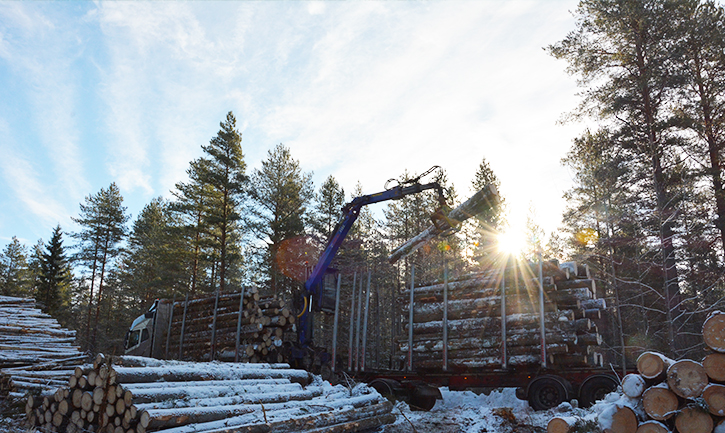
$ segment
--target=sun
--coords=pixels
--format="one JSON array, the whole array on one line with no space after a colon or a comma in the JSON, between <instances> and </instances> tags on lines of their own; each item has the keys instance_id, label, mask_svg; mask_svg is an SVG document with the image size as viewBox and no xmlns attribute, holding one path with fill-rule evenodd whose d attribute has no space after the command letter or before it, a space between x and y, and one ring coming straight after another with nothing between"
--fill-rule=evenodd
<instances>
[{"instance_id":1,"label":"sun","mask_svg":"<svg viewBox=\"0 0 725 433\"><path fill-rule=\"evenodd\" d=\"M500 252L514 255L520 253L524 248L526 244L525 235L520 231L511 230L501 233L497 236L497 241L498 249Z\"/></svg>"}]
</instances>

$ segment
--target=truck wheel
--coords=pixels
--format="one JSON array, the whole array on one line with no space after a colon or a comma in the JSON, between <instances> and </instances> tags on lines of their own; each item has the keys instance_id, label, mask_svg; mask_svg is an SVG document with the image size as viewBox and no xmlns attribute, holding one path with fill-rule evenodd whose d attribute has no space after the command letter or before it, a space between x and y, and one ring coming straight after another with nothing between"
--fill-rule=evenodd
<instances>
[{"instance_id":1,"label":"truck wheel","mask_svg":"<svg viewBox=\"0 0 725 433\"><path fill-rule=\"evenodd\" d=\"M438 389L434 387L426 385L417 386L410 391L410 401L409 403L412 410L430 411L435 405L437 399L442 398Z\"/></svg>"},{"instance_id":2,"label":"truck wheel","mask_svg":"<svg viewBox=\"0 0 725 433\"><path fill-rule=\"evenodd\" d=\"M579 401L581 407L590 407L595 402L604 398L609 393L617 389L618 383L616 379L609 375L597 375L589 377L581 386L579 393Z\"/></svg>"},{"instance_id":3,"label":"truck wheel","mask_svg":"<svg viewBox=\"0 0 725 433\"><path fill-rule=\"evenodd\" d=\"M565 385L559 378L552 376L537 378L529 387L528 394L528 400L531 407L535 410L544 410L556 407L563 402L568 400L568 394Z\"/></svg>"},{"instance_id":4,"label":"truck wheel","mask_svg":"<svg viewBox=\"0 0 725 433\"><path fill-rule=\"evenodd\" d=\"M393 379L376 378L367 385L373 388L385 398L394 402L397 398L399 393L402 388L401 384Z\"/></svg>"}]
</instances>

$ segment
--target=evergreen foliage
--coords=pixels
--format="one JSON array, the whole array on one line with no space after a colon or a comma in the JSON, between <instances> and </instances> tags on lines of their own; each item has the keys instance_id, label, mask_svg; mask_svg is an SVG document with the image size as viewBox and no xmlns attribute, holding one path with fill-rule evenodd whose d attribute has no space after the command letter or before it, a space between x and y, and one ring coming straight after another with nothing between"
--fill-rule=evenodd
<instances>
[{"instance_id":1,"label":"evergreen foliage","mask_svg":"<svg viewBox=\"0 0 725 433\"><path fill-rule=\"evenodd\" d=\"M70 287L72 280L71 271L62 238L63 233L59 224L54 230L50 240L45 246L45 251L41 251L40 262L40 269L36 292L36 299L45 306L45 311L49 314L56 317L69 307L70 299Z\"/></svg>"},{"instance_id":2,"label":"evergreen foliage","mask_svg":"<svg viewBox=\"0 0 725 433\"><path fill-rule=\"evenodd\" d=\"M17 237L13 236L11 241L2 252L0 256L0 295L7 296L26 297L31 296L31 281L28 274L27 250L25 246L21 244Z\"/></svg>"},{"instance_id":3,"label":"evergreen foliage","mask_svg":"<svg viewBox=\"0 0 725 433\"><path fill-rule=\"evenodd\" d=\"M86 299L87 307L86 325L84 346L92 350L96 350L96 340L102 304L105 300L104 285L107 274L122 251L121 244L127 234L126 222L130 219L123 204L123 198L116 184L112 182L107 189L101 189L97 194L87 196L84 203L80 204L80 216L72 220L81 226L81 231L71 235L78 240L77 251L74 258L85 270L83 284L88 294Z\"/></svg>"},{"instance_id":4,"label":"evergreen foliage","mask_svg":"<svg viewBox=\"0 0 725 433\"><path fill-rule=\"evenodd\" d=\"M310 173L303 173L297 160L293 158L289 149L280 143L269 151L266 160L262 161L262 167L252 173L250 180L249 226L256 238L267 246L260 252L264 257L264 267L271 294L283 296L288 299L306 275L306 268L314 265L316 258L312 258L314 247L307 238L308 209L314 198L314 190Z\"/></svg>"}]
</instances>

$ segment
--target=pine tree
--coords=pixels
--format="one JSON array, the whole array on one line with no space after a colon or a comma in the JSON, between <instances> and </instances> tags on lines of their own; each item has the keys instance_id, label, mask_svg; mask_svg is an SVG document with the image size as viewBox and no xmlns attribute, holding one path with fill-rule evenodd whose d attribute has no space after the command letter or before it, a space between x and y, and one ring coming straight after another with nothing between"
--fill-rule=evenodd
<instances>
[{"instance_id":1,"label":"pine tree","mask_svg":"<svg viewBox=\"0 0 725 433\"><path fill-rule=\"evenodd\" d=\"M207 156L192 162L192 180L209 187L205 196L206 211L203 217L207 225L214 229L210 232L216 237L218 249L218 266L214 270L218 276L220 292L225 290L227 273L231 264L240 258L234 256L233 252L239 249L232 246L235 240L239 238L236 233L241 216L238 209L247 178L245 174L246 165L243 159L241 144L242 137L240 132L236 129L236 119L231 111L226 116L225 121L220 123L221 129L208 145L201 147Z\"/></svg>"},{"instance_id":2,"label":"pine tree","mask_svg":"<svg viewBox=\"0 0 725 433\"><path fill-rule=\"evenodd\" d=\"M74 258L83 265L90 274L90 280L87 284L88 288L88 302L86 334L88 348L95 349L96 337L98 328L101 305L104 300L104 280L107 272L121 252L121 244L127 233L126 224L129 218L126 214L126 207L122 206L123 199L118 188L115 183L111 183L108 189L101 189L97 194L86 197L85 204L80 204L80 216L72 220L81 226L81 231L71 235L79 241L78 250ZM92 311L95 304L95 313Z\"/></svg>"},{"instance_id":3,"label":"pine tree","mask_svg":"<svg viewBox=\"0 0 725 433\"><path fill-rule=\"evenodd\" d=\"M61 228L59 224L54 230L51 239L45 246L45 251L41 254L39 279L36 291L37 300L43 304L47 313L52 315L57 316L61 308L67 307L70 299L71 271L63 244Z\"/></svg>"},{"instance_id":4,"label":"pine tree","mask_svg":"<svg viewBox=\"0 0 725 433\"><path fill-rule=\"evenodd\" d=\"M674 321L679 302L679 283L675 241L677 218L677 204L675 188L670 182L674 177L668 170L676 164L677 152L673 116L667 106L683 80L677 65L682 63L682 52L677 46L678 8L683 1L582 0L577 10L577 29L559 43L549 47L551 55L569 61L569 72L579 75L581 86L588 86L580 112L591 114L602 121L611 123L616 140L610 143L633 155L632 163L647 169L638 172L649 176L648 183L636 186L648 189L655 221L652 234L659 238L661 267L669 331L670 353L675 357L676 350Z\"/></svg>"},{"instance_id":5,"label":"pine tree","mask_svg":"<svg viewBox=\"0 0 725 433\"><path fill-rule=\"evenodd\" d=\"M682 25L678 30L682 33L679 43L684 52L684 72L685 85L680 87L681 97L677 114L681 116L683 124L695 133L696 138L687 151L695 155L705 168L701 173L708 177L711 184L711 193L714 197L715 225L719 231L721 250L725 252L725 190L723 186L723 165L722 154L725 149L725 94L725 37L725 9L712 1L698 2L685 2L681 10L684 17Z\"/></svg>"},{"instance_id":6,"label":"pine tree","mask_svg":"<svg viewBox=\"0 0 725 433\"><path fill-rule=\"evenodd\" d=\"M30 296L31 283L28 278L27 248L21 244L17 237L13 236L11 241L6 247L0 256L0 261L2 264L2 275L0 275L0 294L7 296L25 297Z\"/></svg>"},{"instance_id":7,"label":"pine tree","mask_svg":"<svg viewBox=\"0 0 725 433\"><path fill-rule=\"evenodd\" d=\"M267 244L264 261L272 295L291 294L294 284L290 275L300 274L296 269L306 264L294 261L282 261L283 243L299 244L295 249L299 252L307 251L308 246L306 241L295 242L306 232L308 208L314 197L314 191L311 179L311 174L302 172L298 161L293 158L289 149L281 144L269 151L267 159L262 162L262 167L254 171L251 177L250 194L251 200L249 224L258 239ZM308 260L307 266L313 265L313 261Z\"/></svg>"}]
</instances>

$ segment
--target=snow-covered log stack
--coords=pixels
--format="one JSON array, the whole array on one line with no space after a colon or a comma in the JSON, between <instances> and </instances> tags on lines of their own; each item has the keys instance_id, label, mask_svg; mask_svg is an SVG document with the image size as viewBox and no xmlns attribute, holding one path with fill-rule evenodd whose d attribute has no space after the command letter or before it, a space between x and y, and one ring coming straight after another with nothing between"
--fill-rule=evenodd
<instances>
[{"instance_id":1,"label":"snow-covered log stack","mask_svg":"<svg viewBox=\"0 0 725 433\"><path fill-rule=\"evenodd\" d=\"M286 330L294 326L295 318L283 301L275 298L260 298L256 288L250 287L245 289L240 313L240 292L222 294L217 298L214 294L186 301L175 301L172 314L168 352L170 357L175 358L181 353L180 359L198 361L209 361L213 340L214 359L235 361L236 337L239 329L240 343L239 360L243 362L282 362L286 360L282 352L283 337Z\"/></svg>"},{"instance_id":2,"label":"snow-covered log stack","mask_svg":"<svg viewBox=\"0 0 725 433\"><path fill-rule=\"evenodd\" d=\"M26 412L30 427L41 427L44 431L72 433L83 431L117 433L141 433L157 431L172 433L186 433L210 431L259 432L275 431L354 432L375 428L395 420L390 403L373 390L362 385L351 390L341 386L333 387L304 371L291 369L285 364L198 363L174 361L161 361L148 358L124 357L115 359L116 366L99 354L92 366L76 369L69 379L67 385L41 397L27 399Z\"/></svg>"},{"instance_id":3,"label":"snow-covered log stack","mask_svg":"<svg viewBox=\"0 0 725 433\"><path fill-rule=\"evenodd\" d=\"M637 360L638 373L628 374L623 378L621 386L622 396L615 401L601 404L606 407L599 415L599 424L605 432L618 433L666 433L674 431L681 433L696 433L725 432L725 362L725 313L715 311L704 323L702 332L705 343L713 351L704 358L702 363L687 359L676 361L656 352L643 352ZM547 433L569 433L575 431L576 422L562 417L551 420ZM570 425L572 429L567 429L565 425Z\"/></svg>"},{"instance_id":4,"label":"snow-covered log stack","mask_svg":"<svg viewBox=\"0 0 725 433\"><path fill-rule=\"evenodd\" d=\"M539 287L538 280L532 276L538 274L538 266L532 265L531 269L506 271L504 308L502 304L502 280L501 271L494 270L473 275L448 283L447 292L447 346L448 366L455 368L501 368L504 362L503 345L505 340L506 352L505 363L510 366L517 365L537 364L541 362L541 341ZM596 324L603 316L602 310L607 307L604 299L597 299L595 283L591 278L586 267L566 262L560 269L554 262L544 265L544 316L547 363L565 366L601 366L604 361L599 349L602 339ZM440 369L443 363L444 283L414 288L413 339L413 368L418 369ZM408 353L407 323L405 335L398 341L403 360ZM410 293L408 289L399 300L404 306L404 317L408 316Z\"/></svg>"},{"instance_id":5,"label":"snow-covered log stack","mask_svg":"<svg viewBox=\"0 0 725 433\"><path fill-rule=\"evenodd\" d=\"M56 378L67 374L74 367L82 362L85 357L80 351L79 347L74 345L75 331L65 329L53 318L36 307L34 299L0 296L0 396L21 397L28 390L43 390L57 385Z\"/></svg>"}]
</instances>

